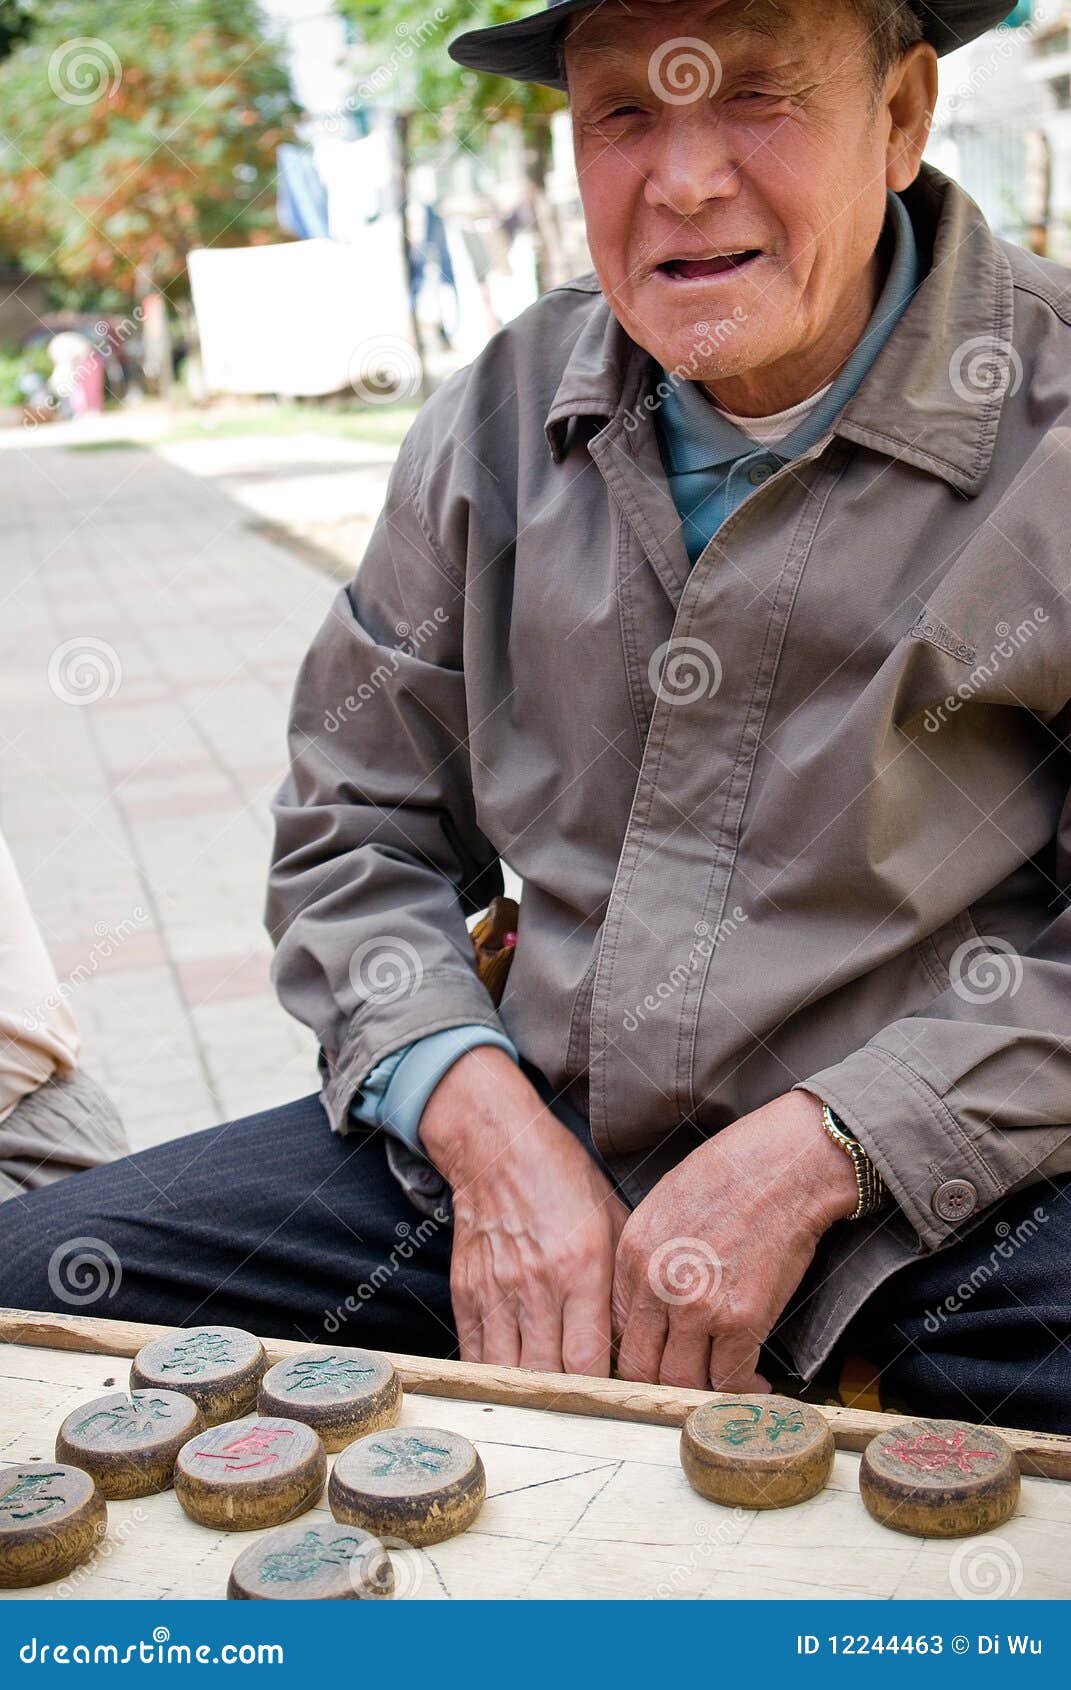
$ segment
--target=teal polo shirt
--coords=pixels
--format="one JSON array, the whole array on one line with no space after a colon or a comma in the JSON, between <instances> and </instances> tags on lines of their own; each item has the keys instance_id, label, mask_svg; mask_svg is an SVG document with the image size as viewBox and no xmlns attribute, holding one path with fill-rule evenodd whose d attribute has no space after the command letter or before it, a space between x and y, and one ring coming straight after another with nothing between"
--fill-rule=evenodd
<instances>
[{"instance_id":1,"label":"teal polo shirt","mask_svg":"<svg viewBox=\"0 0 1071 1690\"><path fill-rule=\"evenodd\" d=\"M761 445L744 433L705 397L698 382L676 380L660 366L659 377L671 389L654 415L660 452L678 514L690 563L695 562L721 524L764 480L819 439L862 381L888 339L921 280L919 256L910 217L899 195L889 190L886 216L894 235L894 248L886 281L864 333L820 402L795 430L774 445Z\"/></svg>"}]
</instances>

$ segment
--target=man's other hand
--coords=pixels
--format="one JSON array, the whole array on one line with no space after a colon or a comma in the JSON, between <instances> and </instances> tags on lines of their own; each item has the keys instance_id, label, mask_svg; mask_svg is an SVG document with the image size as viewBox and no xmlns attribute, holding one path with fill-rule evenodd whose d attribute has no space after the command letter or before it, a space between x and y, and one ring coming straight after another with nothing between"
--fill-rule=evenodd
<instances>
[{"instance_id":1,"label":"man's other hand","mask_svg":"<svg viewBox=\"0 0 1071 1690\"><path fill-rule=\"evenodd\" d=\"M768 1390L769 1386L757 1371L760 1348L804 1275L823 1232L855 1209L858 1193L852 1162L821 1128L821 1103L807 1092L793 1091L729 1125L671 1170L629 1217L618 1246L613 1298L614 1327L620 1338L618 1369L624 1378L703 1389Z\"/></svg>"},{"instance_id":2,"label":"man's other hand","mask_svg":"<svg viewBox=\"0 0 1071 1690\"><path fill-rule=\"evenodd\" d=\"M607 1377L611 1347L611 1296L615 1249L628 1212L582 1144L546 1108L533 1086L506 1053L490 1046L473 1049L455 1062L437 1085L422 1114L419 1133L426 1151L452 1187L455 1223L451 1273L451 1297L463 1360Z\"/></svg>"}]
</instances>

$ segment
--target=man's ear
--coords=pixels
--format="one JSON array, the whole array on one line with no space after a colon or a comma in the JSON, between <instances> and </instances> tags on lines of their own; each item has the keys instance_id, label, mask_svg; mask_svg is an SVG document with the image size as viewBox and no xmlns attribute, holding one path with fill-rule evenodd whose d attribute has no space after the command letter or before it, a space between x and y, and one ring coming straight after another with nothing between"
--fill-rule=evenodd
<instances>
[{"instance_id":1,"label":"man's ear","mask_svg":"<svg viewBox=\"0 0 1071 1690\"><path fill-rule=\"evenodd\" d=\"M905 190L917 176L923 151L928 139L938 90L937 54L930 43L917 42L910 47L885 81L884 109L889 124L886 148L886 185L895 192Z\"/></svg>"}]
</instances>

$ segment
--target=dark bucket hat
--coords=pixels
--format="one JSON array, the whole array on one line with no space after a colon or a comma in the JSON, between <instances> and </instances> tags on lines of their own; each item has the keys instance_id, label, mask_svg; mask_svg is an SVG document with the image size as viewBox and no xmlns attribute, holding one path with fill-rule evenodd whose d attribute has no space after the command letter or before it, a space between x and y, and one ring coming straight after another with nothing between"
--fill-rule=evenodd
<instances>
[{"instance_id":1,"label":"dark bucket hat","mask_svg":"<svg viewBox=\"0 0 1071 1690\"><path fill-rule=\"evenodd\" d=\"M599 0L546 0L545 11L518 20L464 33L449 43L449 55L462 66L496 75L561 88L556 55L556 38L570 14L598 5ZM910 0L923 26L924 35L940 56L971 41L1007 17L1014 8L1005 0Z\"/></svg>"}]
</instances>

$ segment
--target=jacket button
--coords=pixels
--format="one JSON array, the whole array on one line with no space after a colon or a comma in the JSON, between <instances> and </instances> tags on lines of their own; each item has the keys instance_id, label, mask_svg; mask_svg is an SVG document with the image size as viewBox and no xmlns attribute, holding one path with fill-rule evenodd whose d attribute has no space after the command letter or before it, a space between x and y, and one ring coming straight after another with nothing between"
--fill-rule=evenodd
<instances>
[{"instance_id":1,"label":"jacket button","mask_svg":"<svg viewBox=\"0 0 1071 1690\"><path fill-rule=\"evenodd\" d=\"M942 1183L934 1192L931 1201L933 1210L940 1219L950 1223L961 1221L971 1215L977 1206L978 1198L976 1188L970 1181L963 1179L951 1179Z\"/></svg>"}]
</instances>

